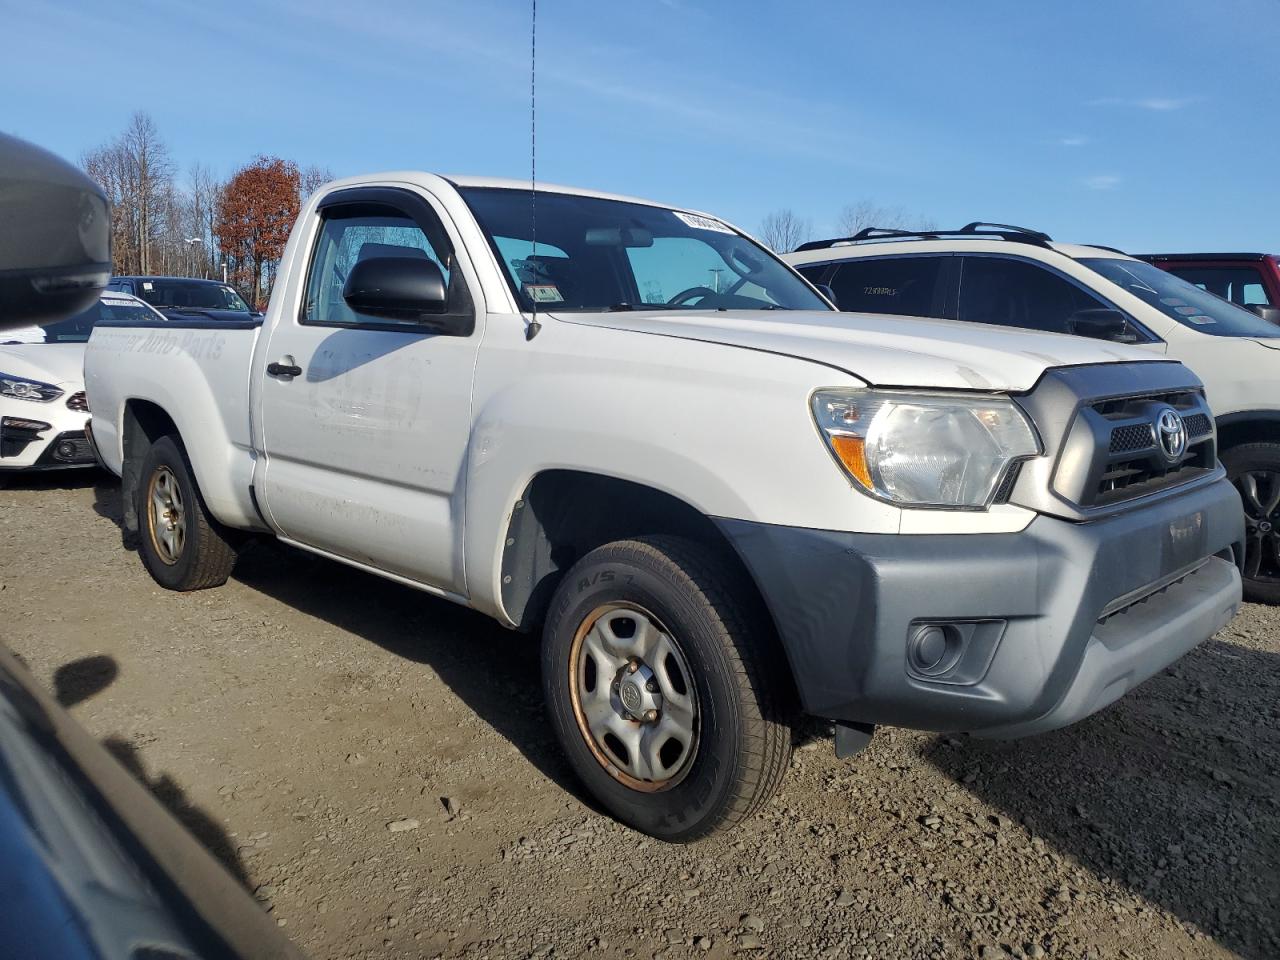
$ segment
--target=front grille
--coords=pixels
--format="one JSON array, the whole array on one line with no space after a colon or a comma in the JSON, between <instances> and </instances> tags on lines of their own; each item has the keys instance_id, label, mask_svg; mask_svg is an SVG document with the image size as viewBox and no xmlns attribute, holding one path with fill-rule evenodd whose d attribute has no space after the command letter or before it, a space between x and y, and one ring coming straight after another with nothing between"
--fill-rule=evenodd
<instances>
[{"instance_id":1,"label":"front grille","mask_svg":"<svg viewBox=\"0 0 1280 960\"><path fill-rule=\"evenodd\" d=\"M1155 457L1147 456L1112 463L1099 480L1095 505L1101 505L1129 499L1189 480L1213 469L1214 461L1206 455L1212 449L1212 444L1202 444L1194 448L1181 460L1174 464L1164 464L1157 461Z\"/></svg>"},{"instance_id":2,"label":"front grille","mask_svg":"<svg viewBox=\"0 0 1280 960\"><path fill-rule=\"evenodd\" d=\"M1197 413L1184 417L1184 422L1189 436L1193 439L1199 438L1209 434L1213 431L1213 424L1211 420L1207 415L1201 413Z\"/></svg>"},{"instance_id":3,"label":"front grille","mask_svg":"<svg viewBox=\"0 0 1280 960\"><path fill-rule=\"evenodd\" d=\"M1055 490L1081 508L1100 508L1146 496L1187 483L1214 471L1217 463L1216 437L1211 417L1201 392L1189 390L1173 393L1156 393L1091 401L1079 410L1066 438L1066 455L1055 479ZM1156 421L1171 408L1181 420L1186 434L1186 450L1176 458L1167 457Z\"/></svg>"},{"instance_id":4,"label":"front grille","mask_svg":"<svg viewBox=\"0 0 1280 960\"><path fill-rule=\"evenodd\" d=\"M71 410L83 412L88 412L88 407L86 393L82 390L71 395L66 402L66 406Z\"/></svg>"},{"instance_id":5,"label":"front grille","mask_svg":"<svg viewBox=\"0 0 1280 960\"><path fill-rule=\"evenodd\" d=\"M1155 435L1152 426L1148 424L1131 424L1113 429L1110 439L1110 453L1123 453L1148 449L1155 446Z\"/></svg>"}]
</instances>

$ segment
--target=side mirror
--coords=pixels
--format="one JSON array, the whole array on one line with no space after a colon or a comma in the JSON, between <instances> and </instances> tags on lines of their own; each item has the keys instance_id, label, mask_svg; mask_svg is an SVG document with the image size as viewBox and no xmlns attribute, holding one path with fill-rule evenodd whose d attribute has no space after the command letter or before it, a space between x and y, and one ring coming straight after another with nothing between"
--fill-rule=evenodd
<instances>
[{"instance_id":1,"label":"side mirror","mask_svg":"<svg viewBox=\"0 0 1280 960\"><path fill-rule=\"evenodd\" d=\"M455 332L449 318L442 317L448 310L448 288L440 267L433 261L424 257L375 257L357 262L351 269L343 288L343 299L353 311L365 315L404 322L419 323L447 332Z\"/></svg>"},{"instance_id":2,"label":"side mirror","mask_svg":"<svg viewBox=\"0 0 1280 960\"><path fill-rule=\"evenodd\" d=\"M1077 310L1067 319L1067 331L1075 335L1123 343L1137 343L1139 338L1129 329L1127 317L1118 310L1104 308Z\"/></svg>"},{"instance_id":3,"label":"side mirror","mask_svg":"<svg viewBox=\"0 0 1280 960\"><path fill-rule=\"evenodd\" d=\"M840 308L839 301L832 287L826 284L814 284L815 288L835 306L838 311Z\"/></svg>"},{"instance_id":4,"label":"side mirror","mask_svg":"<svg viewBox=\"0 0 1280 960\"><path fill-rule=\"evenodd\" d=\"M111 272L109 208L103 190L79 169L41 148L5 134L0 134L0 330L66 318L91 306L105 287Z\"/></svg>"},{"instance_id":5,"label":"side mirror","mask_svg":"<svg viewBox=\"0 0 1280 960\"><path fill-rule=\"evenodd\" d=\"M1268 322L1275 325L1280 325L1280 306L1255 304L1249 306L1249 309L1256 313L1259 317Z\"/></svg>"}]
</instances>

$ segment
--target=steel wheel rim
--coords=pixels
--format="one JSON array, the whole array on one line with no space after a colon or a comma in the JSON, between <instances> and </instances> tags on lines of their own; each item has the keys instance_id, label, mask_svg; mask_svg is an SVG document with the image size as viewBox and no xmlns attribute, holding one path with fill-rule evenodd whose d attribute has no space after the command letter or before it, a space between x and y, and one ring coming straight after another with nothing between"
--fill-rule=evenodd
<instances>
[{"instance_id":1,"label":"steel wheel rim","mask_svg":"<svg viewBox=\"0 0 1280 960\"><path fill-rule=\"evenodd\" d=\"M1252 470L1243 472L1234 480L1243 500L1246 521L1245 568L1245 578L1256 581L1280 582L1280 486L1280 472L1271 470Z\"/></svg>"},{"instance_id":2,"label":"steel wheel rim","mask_svg":"<svg viewBox=\"0 0 1280 960\"><path fill-rule=\"evenodd\" d=\"M597 761L616 780L635 791L656 792L672 788L685 778L697 753L700 716L693 674L678 642L652 613L635 604L611 603L595 608L578 626L570 652L568 675L571 702L581 735Z\"/></svg>"},{"instance_id":3,"label":"steel wheel rim","mask_svg":"<svg viewBox=\"0 0 1280 960\"><path fill-rule=\"evenodd\" d=\"M186 514L180 486L175 474L166 466L160 466L153 473L148 485L147 507L148 531L156 554L166 565L175 565L181 557L185 546L186 526Z\"/></svg>"}]
</instances>

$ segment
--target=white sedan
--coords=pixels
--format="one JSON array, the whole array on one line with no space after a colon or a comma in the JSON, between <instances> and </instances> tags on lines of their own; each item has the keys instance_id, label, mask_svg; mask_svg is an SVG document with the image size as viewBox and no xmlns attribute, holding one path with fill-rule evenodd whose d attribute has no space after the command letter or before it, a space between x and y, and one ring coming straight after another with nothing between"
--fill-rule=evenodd
<instances>
[{"instance_id":1,"label":"white sedan","mask_svg":"<svg viewBox=\"0 0 1280 960\"><path fill-rule=\"evenodd\" d=\"M107 291L94 305L72 318L0 333L0 484L17 472L90 466L96 461L84 429L89 417L83 382L84 349L95 324L103 320L164 319L152 307L130 295Z\"/></svg>"}]
</instances>

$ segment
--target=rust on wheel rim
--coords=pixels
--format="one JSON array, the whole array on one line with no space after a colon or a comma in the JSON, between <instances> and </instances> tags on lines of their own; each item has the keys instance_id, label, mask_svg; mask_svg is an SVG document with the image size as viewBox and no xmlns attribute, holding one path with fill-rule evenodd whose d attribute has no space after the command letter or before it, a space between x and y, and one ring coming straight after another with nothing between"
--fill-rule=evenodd
<instances>
[{"instance_id":1,"label":"rust on wheel rim","mask_svg":"<svg viewBox=\"0 0 1280 960\"><path fill-rule=\"evenodd\" d=\"M178 562L185 547L187 524L185 508L181 490L176 476L170 468L162 465L153 472L148 482L147 495L147 530L155 553L162 562L171 566Z\"/></svg>"},{"instance_id":2,"label":"rust on wheel rim","mask_svg":"<svg viewBox=\"0 0 1280 960\"><path fill-rule=\"evenodd\" d=\"M675 787L687 775L697 751L700 716L692 671L677 641L653 614L636 604L614 602L595 608L577 628L570 651L567 678L572 706L580 733L596 759L618 782L640 792L657 792Z\"/></svg>"}]
</instances>

